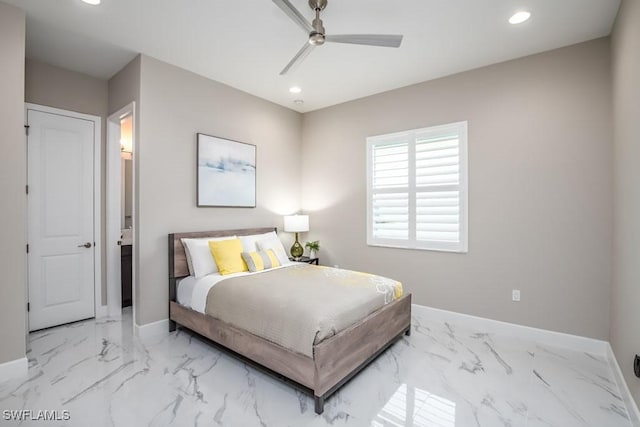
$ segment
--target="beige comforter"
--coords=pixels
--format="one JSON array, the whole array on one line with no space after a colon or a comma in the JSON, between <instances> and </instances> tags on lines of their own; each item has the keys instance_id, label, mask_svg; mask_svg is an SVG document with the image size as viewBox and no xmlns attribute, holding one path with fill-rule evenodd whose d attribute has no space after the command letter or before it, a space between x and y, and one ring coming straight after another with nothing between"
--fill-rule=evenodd
<instances>
[{"instance_id":1,"label":"beige comforter","mask_svg":"<svg viewBox=\"0 0 640 427\"><path fill-rule=\"evenodd\" d=\"M289 267L270 270L257 274L226 279L216 284L208 293L205 312L209 315L296 352L312 357L313 345L331 336L357 322L384 305L403 295L400 282L374 275L333 268L303 264L297 264Z\"/></svg>"}]
</instances>

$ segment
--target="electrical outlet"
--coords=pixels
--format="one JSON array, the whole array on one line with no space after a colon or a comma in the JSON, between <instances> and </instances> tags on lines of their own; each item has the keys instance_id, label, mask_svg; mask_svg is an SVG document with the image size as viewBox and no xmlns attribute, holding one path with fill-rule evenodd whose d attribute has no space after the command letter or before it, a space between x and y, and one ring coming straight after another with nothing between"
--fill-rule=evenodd
<instances>
[{"instance_id":1,"label":"electrical outlet","mask_svg":"<svg viewBox=\"0 0 640 427\"><path fill-rule=\"evenodd\" d=\"M521 298L521 295L520 290L512 290L512 301L517 302L519 302Z\"/></svg>"}]
</instances>

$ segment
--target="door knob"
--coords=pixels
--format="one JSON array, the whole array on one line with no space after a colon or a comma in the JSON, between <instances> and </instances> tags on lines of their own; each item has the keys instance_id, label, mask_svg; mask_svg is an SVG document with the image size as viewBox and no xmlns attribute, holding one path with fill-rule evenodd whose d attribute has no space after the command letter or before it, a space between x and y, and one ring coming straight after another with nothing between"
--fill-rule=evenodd
<instances>
[{"instance_id":1,"label":"door knob","mask_svg":"<svg viewBox=\"0 0 640 427\"><path fill-rule=\"evenodd\" d=\"M78 248L82 247L87 248L91 248L92 246L93 245L89 242L86 243L81 245L78 245Z\"/></svg>"}]
</instances>

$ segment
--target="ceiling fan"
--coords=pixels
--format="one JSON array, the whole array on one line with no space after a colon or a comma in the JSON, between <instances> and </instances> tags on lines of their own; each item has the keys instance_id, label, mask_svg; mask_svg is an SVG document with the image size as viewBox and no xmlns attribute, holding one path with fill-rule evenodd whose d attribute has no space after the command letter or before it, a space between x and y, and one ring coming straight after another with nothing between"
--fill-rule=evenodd
<instances>
[{"instance_id":1,"label":"ceiling fan","mask_svg":"<svg viewBox=\"0 0 640 427\"><path fill-rule=\"evenodd\" d=\"M308 4L315 13L315 18L311 23L287 0L272 0L275 4L308 34L308 40L293 58L279 74L284 76L293 66L302 62L314 47L323 45L326 42L356 44L374 46L398 48L402 41L403 35L380 35L370 34L348 35L326 35L322 20L320 18L320 12L326 8L328 0L308 0Z\"/></svg>"}]
</instances>

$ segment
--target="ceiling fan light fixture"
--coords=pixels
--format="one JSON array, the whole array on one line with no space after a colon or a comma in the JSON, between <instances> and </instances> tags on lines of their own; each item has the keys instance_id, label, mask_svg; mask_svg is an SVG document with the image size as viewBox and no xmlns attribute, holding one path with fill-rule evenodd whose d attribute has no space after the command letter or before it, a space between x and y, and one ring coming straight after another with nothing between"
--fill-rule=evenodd
<instances>
[{"instance_id":1,"label":"ceiling fan light fixture","mask_svg":"<svg viewBox=\"0 0 640 427\"><path fill-rule=\"evenodd\" d=\"M325 42L325 38L324 34L318 33L311 33L309 37L309 44L316 46L319 46L324 44Z\"/></svg>"},{"instance_id":2,"label":"ceiling fan light fixture","mask_svg":"<svg viewBox=\"0 0 640 427\"><path fill-rule=\"evenodd\" d=\"M511 16L509 19L509 23L513 25L515 25L523 23L530 19L531 15L531 13L527 11L519 11Z\"/></svg>"}]
</instances>

